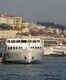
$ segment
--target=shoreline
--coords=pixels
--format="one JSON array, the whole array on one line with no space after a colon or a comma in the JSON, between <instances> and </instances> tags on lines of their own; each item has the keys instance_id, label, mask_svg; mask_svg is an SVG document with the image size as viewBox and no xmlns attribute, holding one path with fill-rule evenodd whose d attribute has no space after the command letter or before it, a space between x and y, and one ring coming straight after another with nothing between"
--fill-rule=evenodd
<instances>
[{"instance_id":1,"label":"shoreline","mask_svg":"<svg viewBox=\"0 0 66 80\"><path fill-rule=\"evenodd\" d=\"M62 57L66 57L66 55L45 55L42 57L57 57L61 58Z\"/></svg>"}]
</instances>

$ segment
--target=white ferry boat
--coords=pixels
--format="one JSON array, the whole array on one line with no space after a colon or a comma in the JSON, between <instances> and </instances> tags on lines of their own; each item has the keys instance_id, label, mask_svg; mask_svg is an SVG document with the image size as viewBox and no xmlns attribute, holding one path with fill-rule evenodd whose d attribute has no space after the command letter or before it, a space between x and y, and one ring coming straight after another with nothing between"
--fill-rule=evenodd
<instances>
[{"instance_id":1,"label":"white ferry boat","mask_svg":"<svg viewBox=\"0 0 66 80\"><path fill-rule=\"evenodd\" d=\"M40 60L42 57L44 52L43 48L42 44L43 46L43 44L40 38L36 38L32 37L31 38L29 41L28 37L24 37L26 38L12 38L6 39L5 46L6 44L6 51L4 59L6 62L18 62L25 63L29 63Z\"/></svg>"},{"instance_id":2,"label":"white ferry boat","mask_svg":"<svg viewBox=\"0 0 66 80\"><path fill-rule=\"evenodd\" d=\"M5 43L6 47L6 52L4 57L4 61L8 62L6 61L11 62L19 62L23 63L21 62L29 63L40 60L41 59L43 55L43 50L44 52L43 48L44 44L43 46L43 41L39 38L31 36L31 32L26 25L25 27L23 23L22 24L23 20L22 22L23 18L19 17L17 19L16 17L17 23L17 27L16 31L17 29L16 34L16 38L12 38L6 39Z\"/></svg>"}]
</instances>

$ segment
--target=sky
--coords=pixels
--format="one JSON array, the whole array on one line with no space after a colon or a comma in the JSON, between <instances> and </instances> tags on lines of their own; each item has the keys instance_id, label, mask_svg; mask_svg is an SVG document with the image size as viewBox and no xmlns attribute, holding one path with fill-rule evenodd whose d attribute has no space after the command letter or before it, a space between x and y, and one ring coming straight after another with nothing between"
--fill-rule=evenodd
<instances>
[{"instance_id":1,"label":"sky","mask_svg":"<svg viewBox=\"0 0 66 80\"><path fill-rule=\"evenodd\" d=\"M18 16L24 16L25 19L35 21L40 21L44 22L48 21L51 22L55 22L57 25L57 23L62 24L66 24L66 0L0 0L0 13L6 12L14 14Z\"/></svg>"}]
</instances>

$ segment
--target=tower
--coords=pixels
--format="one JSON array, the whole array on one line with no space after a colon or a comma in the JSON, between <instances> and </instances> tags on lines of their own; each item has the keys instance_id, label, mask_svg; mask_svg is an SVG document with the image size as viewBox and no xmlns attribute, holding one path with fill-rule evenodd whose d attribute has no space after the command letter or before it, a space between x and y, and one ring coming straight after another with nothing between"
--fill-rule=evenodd
<instances>
[{"instance_id":1,"label":"tower","mask_svg":"<svg viewBox=\"0 0 66 80\"><path fill-rule=\"evenodd\" d=\"M22 36L22 23L23 25L22 21L22 17L16 17L16 37L20 37L21 34Z\"/></svg>"}]
</instances>

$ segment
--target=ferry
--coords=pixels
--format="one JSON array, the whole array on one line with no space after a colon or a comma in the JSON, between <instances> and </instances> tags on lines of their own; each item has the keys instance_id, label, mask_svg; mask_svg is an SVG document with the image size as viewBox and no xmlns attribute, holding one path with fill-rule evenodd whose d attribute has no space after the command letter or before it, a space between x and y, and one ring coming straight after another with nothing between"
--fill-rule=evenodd
<instances>
[{"instance_id":1,"label":"ferry","mask_svg":"<svg viewBox=\"0 0 66 80\"><path fill-rule=\"evenodd\" d=\"M32 38L29 40L28 37L23 37L25 38L21 37L23 38L12 38L6 39L5 43L6 47L6 53L5 51L4 61L7 62L16 62L25 63L29 63L37 61L40 61L42 57L44 52L43 48L42 44L43 46L42 40L39 38L30 37Z\"/></svg>"},{"instance_id":2,"label":"ferry","mask_svg":"<svg viewBox=\"0 0 66 80\"><path fill-rule=\"evenodd\" d=\"M29 63L34 62L40 60L41 60L42 57L44 52L42 51L44 51L43 48L43 42L40 38L32 36L31 33L31 32L28 27L26 27L23 23L22 24L23 20L21 17L17 17L19 18L16 18L17 22L17 28L15 29L17 29L16 33L16 37L14 38L7 38L5 42L6 51L5 52L4 61L7 62L18 62L23 63L21 62L25 63Z\"/></svg>"}]
</instances>

